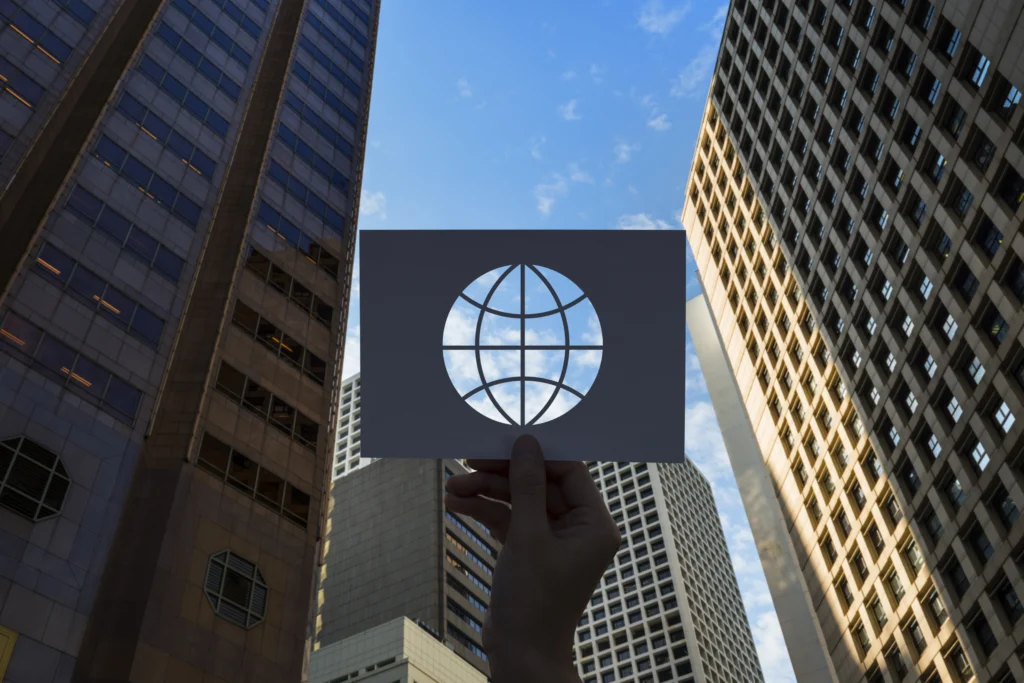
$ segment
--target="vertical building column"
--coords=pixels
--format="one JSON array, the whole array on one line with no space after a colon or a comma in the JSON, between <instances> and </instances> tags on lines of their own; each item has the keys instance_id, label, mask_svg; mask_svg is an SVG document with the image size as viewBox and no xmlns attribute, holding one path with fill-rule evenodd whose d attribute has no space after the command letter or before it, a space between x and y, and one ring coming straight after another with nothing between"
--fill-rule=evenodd
<instances>
[{"instance_id":1,"label":"vertical building column","mask_svg":"<svg viewBox=\"0 0 1024 683\"><path fill-rule=\"evenodd\" d=\"M777 502L773 485L761 456L761 451L706 298L703 294L690 300L687 305L687 322L744 505L757 544L757 548L798 681L807 683L838 680L831 659L828 655L825 640L814 614L814 607Z\"/></svg>"}]
</instances>

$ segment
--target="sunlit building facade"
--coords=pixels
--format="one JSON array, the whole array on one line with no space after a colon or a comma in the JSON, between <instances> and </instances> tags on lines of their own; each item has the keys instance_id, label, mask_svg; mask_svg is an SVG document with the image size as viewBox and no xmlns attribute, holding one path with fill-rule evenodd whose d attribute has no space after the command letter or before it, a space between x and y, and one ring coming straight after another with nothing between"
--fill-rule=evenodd
<instances>
[{"instance_id":1,"label":"sunlit building facade","mask_svg":"<svg viewBox=\"0 0 1024 683\"><path fill-rule=\"evenodd\" d=\"M12 0L0 4L0 229L6 241L0 257L0 679L21 682L162 680L299 681L312 625L311 605L329 480L379 11L377 0Z\"/></svg>"},{"instance_id":2,"label":"sunlit building facade","mask_svg":"<svg viewBox=\"0 0 1024 683\"><path fill-rule=\"evenodd\" d=\"M1022 5L984 0L733 0L730 7L689 180L683 218L714 322L753 435L791 546L806 587L806 606L779 602L779 584L772 585L778 611L809 610L838 681L1024 681L1018 643L1023 635L1021 523L1024 395L1024 235L1019 231L1024 188L1024 128L1019 87L1024 86ZM765 542L754 532L766 570L781 546ZM748 513L770 503L755 496L739 478ZM795 665L802 648L781 620Z\"/></svg>"}]
</instances>

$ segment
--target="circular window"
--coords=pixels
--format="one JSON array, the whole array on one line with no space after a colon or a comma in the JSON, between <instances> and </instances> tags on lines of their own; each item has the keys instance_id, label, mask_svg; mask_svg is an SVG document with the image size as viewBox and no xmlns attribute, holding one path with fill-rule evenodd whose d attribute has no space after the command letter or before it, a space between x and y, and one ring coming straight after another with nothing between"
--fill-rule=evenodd
<instances>
[{"instance_id":1,"label":"circular window","mask_svg":"<svg viewBox=\"0 0 1024 683\"><path fill-rule=\"evenodd\" d=\"M67 472L58 456L47 449L24 437L17 437L0 442L0 504L7 508L32 520L37 521L56 516L60 513L70 486L70 481Z\"/></svg>"},{"instance_id":2,"label":"circular window","mask_svg":"<svg viewBox=\"0 0 1024 683\"><path fill-rule=\"evenodd\" d=\"M601 364L603 344L600 322L591 301L572 281L555 271L539 266L521 264L502 267L486 273L470 284L453 305L445 325L442 345L445 365L452 383L463 399L480 414L499 422L512 425L534 425L556 419L578 405L593 385Z\"/></svg>"},{"instance_id":3,"label":"circular window","mask_svg":"<svg viewBox=\"0 0 1024 683\"><path fill-rule=\"evenodd\" d=\"M229 551L223 551L212 556L209 562L205 582L205 592L216 613L223 618L244 628L251 628L263 620L266 611L268 588L256 565Z\"/></svg>"}]
</instances>

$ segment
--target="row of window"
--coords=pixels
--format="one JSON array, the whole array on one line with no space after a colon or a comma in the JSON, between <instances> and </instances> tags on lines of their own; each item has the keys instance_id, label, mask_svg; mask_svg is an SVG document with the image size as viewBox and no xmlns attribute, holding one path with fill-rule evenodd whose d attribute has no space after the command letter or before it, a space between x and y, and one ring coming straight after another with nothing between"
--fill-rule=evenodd
<instances>
[{"instance_id":1,"label":"row of window","mask_svg":"<svg viewBox=\"0 0 1024 683\"><path fill-rule=\"evenodd\" d=\"M87 28L97 13L82 0L51 0L63 8L69 15L82 24Z\"/></svg>"},{"instance_id":2,"label":"row of window","mask_svg":"<svg viewBox=\"0 0 1024 683\"><path fill-rule=\"evenodd\" d=\"M315 452L318 438L319 424L227 363L223 361L215 384L219 390L287 435L301 445Z\"/></svg>"},{"instance_id":3,"label":"row of window","mask_svg":"<svg viewBox=\"0 0 1024 683\"><path fill-rule=\"evenodd\" d=\"M296 367L305 375L320 385L324 384L326 373L326 363L303 346L279 327L269 321L239 299L235 305L232 322L248 333L252 337L262 343L277 356L284 359Z\"/></svg>"},{"instance_id":4,"label":"row of window","mask_svg":"<svg viewBox=\"0 0 1024 683\"><path fill-rule=\"evenodd\" d=\"M208 433L203 434L196 461L196 465L276 512L285 519L306 529L308 523L311 499L309 494Z\"/></svg>"},{"instance_id":5,"label":"row of window","mask_svg":"<svg viewBox=\"0 0 1024 683\"><path fill-rule=\"evenodd\" d=\"M458 593L462 598L466 600L483 614L487 612L488 606L474 595L462 584L451 575L449 574L446 580L448 587ZM2 471L2 465L0 465L0 471Z\"/></svg>"},{"instance_id":6,"label":"row of window","mask_svg":"<svg viewBox=\"0 0 1024 683\"><path fill-rule=\"evenodd\" d=\"M493 577L493 568L482 558L475 552L466 546L446 529L445 534L446 539L455 547L464 553L473 563L477 565L483 573L489 577Z\"/></svg>"},{"instance_id":7,"label":"row of window","mask_svg":"<svg viewBox=\"0 0 1024 683\"><path fill-rule=\"evenodd\" d=\"M354 146L340 132L336 130L290 90L285 93L285 104L299 114L301 118L313 127L328 142L348 158L352 158L354 151Z\"/></svg>"},{"instance_id":8,"label":"row of window","mask_svg":"<svg viewBox=\"0 0 1024 683\"><path fill-rule=\"evenodd\" d=\"M354 127L357 125L358 117L349 107L322 82L318 79L305 67L297 61L293 64L293 72L298 79L304 83L331 108Z\"/></svg>"},{"instance_id":9,"label":"row of window","mask_svg":"<svg viewBox=\"0 0 1024 683\"><path fill-rule=\"evenodd\" d=\"M365 26L369 27L370 17L368 13L354 0L342 0L343 4L350 9Z\"/></svg>"},{"instance_id":10,"label":"row of window","mask_svg":"<svg viewBox=\"0 0 1024 683\"><path fill-rule=\"evenodd\" d=\"M94 156L123 177L130 181L148 197L194 230L198 226L201 210L200 205L191 200L138 159L103 134L93 150Z\"/></svg>"},{"instance_id":11,"label":"row of window","mask_svg":"<svg viewBox=\"0 0 1024 683\"><path fill-rule=\"evenodd\" d=\"M173 283L179 282L184 266L184 260L106 204L97 197L80 186L76 185L70 194L66 205L68 209L82 220L116 242L118 246Z\"/></svg>"},{"instance_id":12,"label":"row of window","mask_svg":"<svg viewBox=\"0 0 1024 683\"><path fill-rule=\"evenodd\" d=\"M448 611L456 615L477 632L482 634L483 626L482 622L467 610L450 597L447 600Z\"/></svg>"},{"instance_id":13,"label":"row of window","mask_svg":"<svg viewBox=\"0 0 1024 683\"><path fill-rule=\"evenodd\" d=\"M221 115L151 58L147 55L142 55L139 66L140 72L156 84L177 103L209 129L222 138L226 137L229 127L227 119Z\"/></svg>"},{"instance_id":14,"label":"row of window","mask_svg":"<svg viewBox=\"0 0 1024 683\"><path fill-rule=\"evenodd\" d=\"M16 0L5 0L0 6L0 30L8 25L19 35L57 64L63 64L71 54L73 48L47 27L37 20L26 10L20 7L21 3Z\"/></svg>"},{"instance_id":15,"label":"row of window","mask_svg":"<svg viewBox=\"0 0 1024 683\"><path fill-rule=\"evenodd\" d=\"M333 61L328 54L323 51L310 39L304 35L300 35L298 42L300 47L304 50L330 74L334 78L350 92L358 98L361 93L361 88L358 82L349 75L344 68Z\"/></svg>"},{"instance_id":16,"label":"row of window","mask_svg":"<svg viewBox=\"0 0 1024 683\"><path fill-rule=\"evenodd\" d=\"M183 58L216 87L233 101L237 101L241 94L241 86L228 76L198 49L193 46L165 22L161 22L156 33L170 48Z\"/></svg>"},{"instance_id":17,"label":"row of window","mask_svg":"<svg viewBox=\"0 0 1024 683\"><path fill-rule=\"evenodd\" d=\"M485 661L487 661L487 656L483 648L450 622L447 622L447 634L457 642L468 648L471 652Z\"/></svg>"},{"instance_id":18,"label":"row of window","mask_svg":"<svg viewBox=\"0 0 1024 683\"><path fill-rule=\"evenodd\" d=\"M445 515L447 520L469 537L471 541L487 553L491 558L496 560L498 556L498 552L488 543L472 530L457 517L446 510ZM353 445L359 441L359 437L357 433L352 439Z\"/></svg>"},{"instance_id":19,"label":"row of window","mask_svg":"<svg viewBox=\"0 0 1024 683\"><path fill-rule=\"evenodd\" d=\"M307 259L318 266L333 279L337 279L340 265L340 260L328 250L320 245L285 217L265 200L261 200L257 215L261 222L286 243L296 249ZM324 321L329 321L329 317L325 317Z\"/></svg>"},{"instance_id":20,"label":"row of window","mask_svg":"<svg viewBox=\"0 0 1024 683\"><path fill-rule=\"evenodd\" d=\"M158 346L164 327L164 321L132 298L123 293L49 243L44 243L37 257L35 265L36 271L59 283L62 289L84 302L94 310L144 343L154 348Z\"/></svg>"},{"instance_id":21,"label":"row of window","mask_svg":"<svg viewBox=\"0 0 1024 683\"><path fill-rule=\"evenodd\" d=\"M172 0L172 5L184 15L189 21L194 26L207 36L224 51L227 56L233 59L247 71L252 61L251 55L235 41L222 29L188 0Z\"/></svg>"},{"instance_id":22,"label":"row of window","mask_svg":"<svg viewBox=\"0 0 1024 683\"><path fill-rule=\"evenodd\" d=\"M117 109L140 128L174 154L192 171L209 181L216 169L216 163L195 145L165 122L152 111L128 93L124 92L118 102Z\"/></svg>"},{"instance_id":23,"label":"row of window","mask_svg":"<svg viewBox=\"0 0 1024 683\"><path fill-rule=\"evenodd\" d=\"M142 392L16 314L8 312L0 329L0 341L24 355L32 367L56 379L67 388L98 405L106 412L125 424L132 425L141 403Z\"/></svg>"},{"instance_id":24,"label":"row of window","mask_svg":"<svg viewBox=\"0 0 1024 683\"><path fill-rule=\"evenodd\" d=\"M348 191L348 179L345 174L336 168L323 156L315 152L314 149L283 123L279 123L277 137L301 158L314 170L346 195Z\"/></svg>"},{"instance_id":25,"label":"row of window","mask_svg":"<svg viewBox=\"0 0 1024 683\"><path fill-rule=\"evenodd\" d=\"M333 6L326 0L315 0L318 5L340 26L351 35L356 42L365 48L367 44L366 36L361 32L349 21ZM354 8L352 4L349 8Z\"/></svg>"},{"instance_id":26,"label":"row of window","mask_svg":"<svg viewBox=\"0 0 1024 683\"><path fill-rule=\"evenodd\" d=\"M211 0L213 4L221 8L226 15L236 23L255 40L259 39L261 32L260 24L248 17L242 9L231 0Z\"/></svg>"},{"instance_id":27,"label":"row of window","mask_svg":"<svg viewBox=\"0 0 1024 683\"><path fill-rule=\"evenodd\" d=\"M37 105L45 92L45 88L37 83L5 58L0 55L0 91L9 93L25 106L33 108Z\"/></svg>"},{"instance_id":28,"label":"row of window","mask_svg":"<svg viewBox=\"0 0 1024 683\"><path fill-rule=\"evenodd\" d=\"M458 558L449 551L446 551L446 560L447 564L460 574L465 577L478 588L488 597L491 595L491 589L489 584L481 578Z\"/></svg>"},{"instance_id":29,"label":"row of window","mask_svg":"<svg viewBox=\"0 0 1024 683\"><path fill-rule=\"evenodd\" d=\"M330 328L333 313L333 308L278 266L272 262L268 257L254 247L250 247L246 257L246 266L263 281L268 283L287 298L291 302L318 322Z\"/></svg>"},{"instance_id":30,"label":"row of window","mask_svg":"<svg viewBox=\"0 0 1024 683\"><path fill-rule=\"evenodd\" d=\"M271 158L268 168L267 175L281 186L315 216L321 219L326 226L335 232L341 237L345 237L345 218L340 213L329 206L325 200L311 190L297 177L293 175L279 163Z\"/></svg>"},{"instance_id":31,"label":"row of window","mask_svg":"<svg viewBox=\"0 0 1024 683\"><path fill-rule=\"evenodd\" d=\"M342 55L362 74L364 67L364 62L362 58L339 37L323 22L311 12L307 11L306 16L306 22L312 27L336 50Z\"/></svg>"}]
</instances>

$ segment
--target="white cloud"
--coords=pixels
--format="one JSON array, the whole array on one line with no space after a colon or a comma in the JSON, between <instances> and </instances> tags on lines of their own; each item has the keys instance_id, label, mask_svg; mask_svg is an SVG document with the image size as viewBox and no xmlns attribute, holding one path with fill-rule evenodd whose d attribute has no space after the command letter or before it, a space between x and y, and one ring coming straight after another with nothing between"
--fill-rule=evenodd
<instances>
[{"instance_id":1,"label":"white cloud","mask_svg":"<svg viewBox=\"0 0 1024 683\"><path fill-rule=\"evenodd\" d=\"M620 140L613 149L616 159L618 163L627 163L631 158L633 152L639 151L641 147L639 144L631 145Z\"/></svg>"},{"instance_id":2,"label":"white cloud","mask_svg":"<svg viewBox=\"0 0 1024 683\"><path fill-rule=\"evenodd\" d=\"M717 57L717 47L710 44L704 46L696 56L680 71L678 75L671 83L670 93L674 98L692 97L698 95L704 96L704 90L709 79Z\"/></svg>"},{"instance_id":3,"label":"white cloud","mask_svg":"<svg viewBox=\"0 0 1024 683\"><path fill-rule=\"evenodd\" d=\"M716 39L720 38L724 29L725 21L728 15L729 8L729 4L725 3L718 8L712 19L700 26L700 30L705 31Z\"/></svg>"},{"instance_id":4,"label":"white cloud","mask_svg":"<svg viewBox=\"0 0 1024 683\"><path fill-rule=\"evenodd\" d=\"M546 143L548 139L544 136L538 136L540 137L531 138L530 143L530 153L533 158L537 160L543 160L542 152L542 148Z\"/></svg>"},{"instance_id":5,"label":"white cloud","mask_svg":"<svg viewBox=\"0 0 1024 683\"><path fill-rule=\"evenodd\" d=\"M777 615L774 611L769 611L760 614L752 626L752 631L754 639L765 680L782 683L796 680L793 669Z\"/></svg>"},{"instance_id":6,"label":"white cloud","mask_svg":"<svg viewBox=\"0 0 1024 683\"><path fill-rule=\"evenodd\" d=\"M648 0L643 6L638 17L638 26L647 32L665 36L680 22L686 17L692 5L688 2L671 9L666 9L662 0Z\"/></svg>"},{"instance_id":7,"label":"white cloud","mask_svg":"<svg viewBox=\"0 0 1024 683\"><path fill-rule=\"evenodd\" d=\"M386 195L380 191L371 193L363 190L361 194L359 214L360 212L360 218L376 217L382 221L387 220L387 202Z\"/></svg>"},{"instance_id":8,"label":"white cloud","mask_svg":"<svg viewBox=\"0 0 1024 683\"><path fill-rule=\"evenodd\" d=\"M640 213L631 215L624 215L619 218L618 225L618 229L631 230L667 230L674 229L674 226L666 221L659 219L655 219L645 213Z\"/></svg>"},{"instance_id":9,"label":"white cloud","mask_svg":"<svg viewBox=\"0 0 1024 683\"><path fill-rule=\"evenodd\" d=\"M563 72L561 76L564 81L570 81L576 78L577 74L574 70L570 69Z\"/></svg>"},{"instance_id":10,"label":"white cloud","mask_svg":"<svg viewBox=\"0 0 1024 683\"><path fill-rule=\"evenodd\" d=\"M570 180L574 182L588 183L594 183L594 178L590 174L580 168L578 162L573 162L569 164L568 169Z\"/></svg>"},{"instance_id":11,"label":"white cloud","mask_svg":"<svg viewBox=\"0 0 1024 683\"><path fill-rule=\"evenodd\" d=\"M638 195L638 191L636 187L632 185L629 185L627 189L630 193L634 195Z\"/></svg>"},{"instance_id":12,"label":"white cloud","mask_svg":"<svg viewBox=\"0 0 1024 683\"><path fill-rule=\"evenodd\" d=\"M605 70L597 64L591 64L589 71L592 80L595 84L599 85L603 83Z\"/></svg>"},{"instance_id":13,"label":"white cloud","mask_svg":"<svg viewBox=\"0 0 1024 683\"><path fill-rule=\"evenodd\" d=\"M534 189L534 193L537 203L537 208L540 213L546 216L550 214L558 198L565 195L568 191L568 183L564 177L557 173L553 182L537 184Z\"/></svg>"},{"instance_id":14,"label":"white cloud","mask_svg":"<svg viewBox=\"0 0 1024 683\"><path fill-rule=\"evenodd\" d=\"M569 121L580 120L581 118L580 114L576 111L578 104L578 99L573 99L565 104L557 106L559 114L564 120Z\"/></svg>"},{"instance_id":15,"label":"white cloud","mask_svg":"<svg viewBox=\"0 0 1024 683\"><path fill-rule=\"evenodd\" d=\"M647 126L659 132L663 132L669 130L672 125L668 120L668 114L662 113L656 115L652 114L652 118L647 121Z\"/></svg>"},{"instance_id":16,"label":"white cloud","mask_svg":"<svg viewBox=\"0 0 1024 683\"><path fill-rule=\"evenodd\" d=\"M473 94L472 89L466 78L462 77L457 80L456 85L460 98L471 98Z\"/></svg>"}]
</instances>

